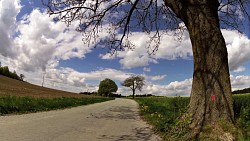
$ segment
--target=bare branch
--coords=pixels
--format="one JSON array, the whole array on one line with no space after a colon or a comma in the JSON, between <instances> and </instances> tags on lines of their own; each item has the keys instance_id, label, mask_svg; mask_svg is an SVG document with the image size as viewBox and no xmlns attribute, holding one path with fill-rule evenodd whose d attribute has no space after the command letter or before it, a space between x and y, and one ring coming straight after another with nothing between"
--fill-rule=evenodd
<instances>
[{"instance_id":1,"label":"bare branch","mask_svg":"<svg viewBox=\"0 0 250 141\"><path fill-rule=\"evenodd\" d=\"M48 13L52 16L56 16L56 19L64 22L69 26L73 22L79 22L79 26L76 30L83 33L83 42L89 45L98 43L105 45L109 50L111 54L115 54L118 51L123 50L126 48L133 50L135 46L129 39L134 32L140 31L145 32L148 36L147 45L144 47L148 49L148 54L153 54L157 51L161 41L161 37L166 34L169 29L174 29L177 31L176 35L181 39L184 28L178 26L182 21L179 19L185 20L182 9L188 1L165 0L164 3L157 0L84 0L42 0L44 4L48 9ZM250 22L249 10L250 2L249 0L219 0L220 6L218 9L222 28L223 27L230 27L234 29L240 29L243 19L239 18L239 16L247 17ZM98 39L101 32L106 32L109 36ZM195 5L197 2L193 1L189 3Z\"/></svg>"}]
</instances>

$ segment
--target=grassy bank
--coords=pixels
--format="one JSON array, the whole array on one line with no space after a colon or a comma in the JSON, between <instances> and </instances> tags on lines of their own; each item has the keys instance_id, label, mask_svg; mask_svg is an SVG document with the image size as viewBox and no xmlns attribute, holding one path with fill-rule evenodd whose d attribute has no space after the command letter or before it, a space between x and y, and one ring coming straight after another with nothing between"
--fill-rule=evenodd
<instances>
[{"instance_id":1,"label":"grassy bank","mask_svg":"<svg viewBox=\"0 0 250 141\"><path fill-rule=\"evenodd\" d=\"M189 102L189 98L187 97L150 97L146 98L136 98L136 101L139 103L141 112L145 119L147 121L155 127L155 130L164 136L173 136L177 137L183 135L185 132L185 128L181 129L178 129L178 133L174 132L175 127L182 128L180 127L185 127L189 122L190 121L185 121L179 122L178 119L179 116L186 111L186 108ZM245 139L242 140L248 140L250 141L250 94L246 94L242 95L235 95L233 96L234 100L234 106L235 116L238 126L243 130L245 138Z\"/></svg>"},{"instance_id":2,"label":"grassy bank","mask_svg":"<svg viewBox=\"0 0 250 141\"><path fill-rule=\"evenodd\" d=\"M17 113L27 113L41 111L45 111L73 107L90 104L102 102L110 100L111 100L115 99L113 98L93 97L79 98L61 97L63 98L38 98L28 97L8 96L4 96L0 97L0 115L10 114Z\"/></svg>"},{"instance_id":3,"label":"grassy bank","mask_svg":"<svg viewBox=\"0 0 250 141\"><path fill-rule=\"evenodd\" d=\"M234 100L234 111L236 120L238 125L243 131L244 132L247 139L247 141L250 141L250 94L242 94L240 95L238 94L233 96Z\"/></svg>"}]
</instances>

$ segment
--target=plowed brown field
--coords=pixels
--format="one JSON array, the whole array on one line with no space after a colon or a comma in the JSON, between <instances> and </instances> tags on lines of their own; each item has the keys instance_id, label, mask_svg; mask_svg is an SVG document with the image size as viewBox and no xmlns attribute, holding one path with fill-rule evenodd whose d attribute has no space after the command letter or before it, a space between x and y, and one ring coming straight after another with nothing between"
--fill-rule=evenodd
<instances>
[{"instance_id":1,"label":"plowed brown field","mask_svg":"<svg viewBox=\"0 0 250 141\"><path fill-rule=\"evenodd\" d=\"M37 98L46 98L65 97L90 97L90 96L74 93L58 90L47 88L31 84L27 82L24 82L13 79L0 75L0 96L29 96Z\"/></svg>"}]
</instances>

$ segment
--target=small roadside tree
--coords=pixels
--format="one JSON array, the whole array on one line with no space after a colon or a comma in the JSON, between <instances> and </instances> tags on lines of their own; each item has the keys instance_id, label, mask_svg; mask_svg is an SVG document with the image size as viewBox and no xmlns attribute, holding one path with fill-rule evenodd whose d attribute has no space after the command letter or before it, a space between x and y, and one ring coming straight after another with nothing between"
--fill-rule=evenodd
<instances>
[{"instance_id":1,"label":"small roadside tree","mask_svg":"<svg viewBox=\"0 0 250 141\"><path fill-rule=\"evenodd\" d=\"M23 81L25 77L24 74L20 74L20 76L19 77L21 81Z\"/></svg>"},{"instance_id":2,"label":"small roadside tree","mask_svg":"<svg viewBox=\"0 0 250 141\"><path fill-rule=\"evenodd\" d=\"M7 77L11 76L10 75L10 72L8 66L5 66L1 68L2 70L1 69L2 75L3 75Z\"/></svg>"},{"instance_id":3,"label":"small roadside tree","mask_svg":"<svg viewBox=\"0 0 250 141\"><path fill-rule=\"evenodd\" d=\"M131 88L131 89L133 92L133 98L134 100L135 90L138 89L141 91L143 86L144 86L145 83L144 82L145 78L142 76L136 75L138 76L132 76L128 78L122 83L120 84L123 86Z\"/></svg>"},{"instance_id":4,"label":"small roadside tree","mask_svg":"<svg viewBox=\"0 0 250 141\"><path fill-rule=\"evenodd\" d=\"M99 85L98 94L106 97L109 96L110 93L115 92L119 89L118 88L116 84L113 80L107 78L103 80L102 80Z\"/></svg>"}]
</instances>

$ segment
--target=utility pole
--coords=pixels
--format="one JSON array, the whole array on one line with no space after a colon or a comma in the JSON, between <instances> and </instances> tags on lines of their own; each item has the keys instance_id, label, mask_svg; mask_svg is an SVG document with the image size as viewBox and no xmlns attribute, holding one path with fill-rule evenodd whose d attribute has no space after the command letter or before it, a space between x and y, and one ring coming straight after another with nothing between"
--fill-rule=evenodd
<instances>
[{"instance_id":1,"label":"utility pole","mask_svg":"<svg viewBox=\"0 0 250 141\"><path fill-rule=\"evenodd\" d=\"M46 72L44 72L43 76L42 87L44 86L44 80Z\"/></svg>"}]
</instances>

